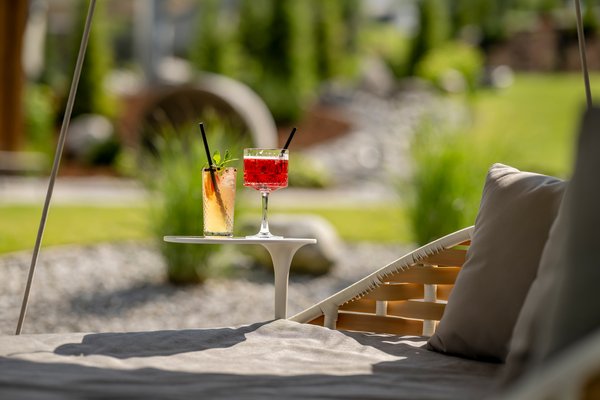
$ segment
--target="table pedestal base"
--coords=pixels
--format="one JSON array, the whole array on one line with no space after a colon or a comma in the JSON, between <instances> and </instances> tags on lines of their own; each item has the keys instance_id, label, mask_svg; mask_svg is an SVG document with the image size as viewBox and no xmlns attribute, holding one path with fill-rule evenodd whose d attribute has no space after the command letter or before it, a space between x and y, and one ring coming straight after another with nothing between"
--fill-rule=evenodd
<instances>
[{"instance_id":1,"label":"table pedestal base","mask_svg":"<svg viewBox=\"0 0 600 400\"><path fill-rule=\"evenodd\" d=\"M297 250L303 246L309 244L315 244L317 239L291 238L267 238L269 239L250 237L243 238L237 237L226 238L212 237L186 236L164 236L165 242L199 244L260 244L268 251L271 257L274 270L274 313L275 319L285 319L287 316L287 300L289 273L292 260Z\"/></svg>"},{"instance_id":2,"label":"table pedestal base","mask_svg":"<svg viewBox=\"0 0 600 400\"><path fill-rule=\"evenodd\" d=\"M297 250L306 244L304 243L260 243L270 253L274 270L274 288L275 292L274 301L275 309L274 311L275 319L283 319L287 318L287 297L289 277L291 262Z\"/></svg>"}]
</instances>

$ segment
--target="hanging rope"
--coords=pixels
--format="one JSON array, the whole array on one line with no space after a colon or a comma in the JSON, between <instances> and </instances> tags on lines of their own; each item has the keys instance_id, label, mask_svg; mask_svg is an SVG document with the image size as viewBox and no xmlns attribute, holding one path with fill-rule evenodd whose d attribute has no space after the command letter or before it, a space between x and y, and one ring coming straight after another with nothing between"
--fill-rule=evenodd
<instances>
[{"instance_id":1,"label":"hanging rope","mask_svg":"<svg viewBox=\"0 0 600 400\"><path fill-rule=\"evenodd\" d=\"M587 104L587 108L591 110L592 104L592 100L588 69L584 30L583 29L583 24L579 0L574 0L576 12L577 27L579 48L582 70L584 81L586 96Z\"/></svg>"},{"instance_id":2,"label":"hanging rope","mask_svg":"<svg viewBox=\"0 0 600 400\"><path fill-rule=\"evenodd\" d=\"M75 68L65 112L60 133L48 186L44 205L34 248L25 291L15 335L19 335L21 332L27 308L27 305L33 279L46 222L50 203L57 174L65 142L75 98L88 41L96 0L90 0L87 16Z\"/></svg>"}]
</instances>

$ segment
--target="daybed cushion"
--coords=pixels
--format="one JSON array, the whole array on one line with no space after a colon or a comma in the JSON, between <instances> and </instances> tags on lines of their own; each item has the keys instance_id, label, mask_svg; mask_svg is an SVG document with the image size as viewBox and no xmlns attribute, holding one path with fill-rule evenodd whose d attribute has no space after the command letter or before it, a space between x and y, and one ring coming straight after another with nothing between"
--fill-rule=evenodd
<instances>
[{"instance_id":1,"label":"daybed cushion","mask_svg":"<svg viewBox=\"0 0 600 400\"><path fill-rule=\"evenodd\" d=\"M497 370L497 365L450 357L422 349L426 338L341 332L317 326L280 320L234 328L121 333L88 333L6 336L0 338L0 399L60 398L205 398L218 399L263 398L424 399L479 399L488 390Z\"/></svg>"},{"instance_id":2,"label":"daybed cushion","mask_svg":"<svg viewBox=\"0 0 600 400\"><path fill-rule=\"evenodd\" d=\"M458 276L443 316L435 333L428 342L427 348L444 353L470 358L493 361L503 361L508 351L509 343L516 320L531 284L535 277L542 251L558 209L563 192L564 182L554 177L521 171L506 165L494 164L488 172L470 246L465 263Z\"/></svg>"},{"instance_id":3,"label":"daybed cushion","mask_svg":"<svg viewBox=\"0 0 600 400\"><path fill-rule=\"evenodd\" d=\"M501 386L507 386L520 376L530 361L532 349L541 332L540 321L540 313L544 313L549 306L556 298L556 287L558 282L560 266L565 264L563 248L564 236L566 226L565 209L569 201L568 188L557 217L551 229L549 237L542 254L537 275L528 293L514 328L509 347L509 352L506 359L506 365L502 373L502 379Z\"/></svg>"},{"instance_id":4,"label":"daybed cushion","mask_svg":"<svg viewBox=\"0 0 600 400\"><path fill-rule=\"evenodd\" d=\"M596 108L586 112L580 133L575 167L556 221L553 226L541 259L538 275L531 288L515 327L503 379L504 386L514 381L526 371L547 360L600 327L600 303L597 292L600 279L600 262L598 256L600 241L598 230L600 223L600 183L598 175L600 168L600 110Z\"/></svg>"}]
</instances>

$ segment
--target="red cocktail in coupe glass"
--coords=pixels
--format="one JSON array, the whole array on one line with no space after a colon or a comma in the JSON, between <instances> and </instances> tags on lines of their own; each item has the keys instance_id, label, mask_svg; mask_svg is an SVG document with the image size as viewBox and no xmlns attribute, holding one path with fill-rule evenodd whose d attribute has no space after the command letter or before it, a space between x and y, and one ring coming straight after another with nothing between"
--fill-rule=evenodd
<instances>
[{"instance_id":1,"label":"red cocktail in coupe glass","mask_svg":"<svg viewBox=\"0 0 600 400\"><path fill-rule=\"evenodd\" d=\"M288 167L289 153L287 149L272 149L248 148L244 150L244 186L253 188L261 192L262 202L262 218L260 230L257 234L249 237L254 238L282 238L277 236L272 235L269 230L267 215L268 205L268 197L271 192L288 186Z\"/></svg>"}]
</instances>

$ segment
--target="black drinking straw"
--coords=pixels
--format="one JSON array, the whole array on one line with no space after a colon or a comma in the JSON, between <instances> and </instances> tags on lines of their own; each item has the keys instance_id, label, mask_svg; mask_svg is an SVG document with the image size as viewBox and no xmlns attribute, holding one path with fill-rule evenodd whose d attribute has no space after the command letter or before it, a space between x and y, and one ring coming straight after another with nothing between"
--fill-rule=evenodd
<instances>
[{"instance_id":1,"label":"black drinking straw","mask_svg":"<svg viewBox=\"0 0 600 400\"><path fill-rule=\"evenodd\" d=\"M203 123L200 121L199 125L201 132L205 150L207 155L207 158L209 166L209 170L211 177L212 184L216 194L217 200L223 213L226 214L225 208L218 188L214 171L213 160L209 148L208 142L204 128Z\"/></svg>"},{"instance_id":2,"label":"black drinking straw","mask_svg":"<svg viewBox=\"0 0 600 400\"><path fill-rule=\"evenodd\" d=\"M291 132L283 148L283 150L286 150L288 148L291 141L297 129L294 127Z\"/></svg>"}]
</instances>

